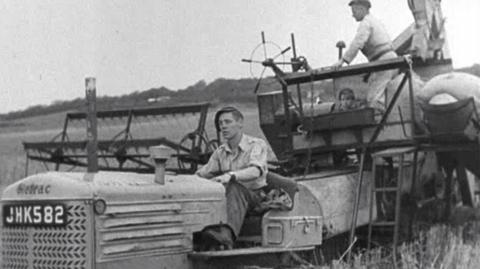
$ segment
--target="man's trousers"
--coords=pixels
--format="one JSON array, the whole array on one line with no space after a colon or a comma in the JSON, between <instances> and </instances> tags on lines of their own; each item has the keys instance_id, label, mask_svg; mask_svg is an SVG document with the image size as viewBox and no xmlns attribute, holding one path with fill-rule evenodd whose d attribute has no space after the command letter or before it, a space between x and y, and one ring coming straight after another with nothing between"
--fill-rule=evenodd
<instances>
[{"instance_id":1,"label":"man's trousers","mask_svg":"<svg viewBox=\"0 0 480 269\"><path fill-rule=\"evenodd\" d=\"M235 237L238 237L244 221L246 215L248 211L254 208L259 205L261 201L260 190L250 190L245 187L241 184L234 180L233 180L228 183L226 187L227 209L227 224L231 227Z\"/></svg>"}]
</instances>

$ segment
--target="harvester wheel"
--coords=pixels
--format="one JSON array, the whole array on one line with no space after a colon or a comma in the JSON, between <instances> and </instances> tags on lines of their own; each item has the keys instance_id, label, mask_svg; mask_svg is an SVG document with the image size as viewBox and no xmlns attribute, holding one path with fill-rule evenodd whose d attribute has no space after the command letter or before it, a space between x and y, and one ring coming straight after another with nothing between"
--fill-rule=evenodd
<instances>
[{"instance_id":1,"label":"harvester wheel","mask_svg":"<svg viewBox=\"0 0 480 269\"><path fill-rule=\"evenodd\" d=\"M212 153L219 147L220 143L217 139L214 139L209 141L208 142L206 146L207 152L208 153L211 155L211 153Z\"/></svg>"},{"instance_id":2,"label":"harvester wheel","mask_svg":"<svg viewBox=\"0 0 480 269\"><path fill-rule=\"evenodd\" d=\"M208 141L205 135L197 132L193 132L184 136L180 141L177 148L177 159L178 167L180 172L190 173L194 173L198 166L198 164L203 164L207 162L209 157L218 146L218 140L212 140ZM184 148L189 149L189 151L185 152Z\"/></svg>"}]
</instances>

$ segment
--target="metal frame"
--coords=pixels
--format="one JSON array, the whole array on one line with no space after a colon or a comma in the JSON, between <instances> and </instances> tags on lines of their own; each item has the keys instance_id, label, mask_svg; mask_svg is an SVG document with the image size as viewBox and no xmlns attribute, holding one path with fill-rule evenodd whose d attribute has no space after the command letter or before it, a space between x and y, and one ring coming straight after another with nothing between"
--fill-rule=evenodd
<instances>
[{"instance_id":1,"label":"metal frame","mask_svg":"<svg viewBox=\"0 0 480 269\"><path fill-rule=\"evenodd\" d=\"M296 72L290 73L284 73L276 64L272 59L268 59L261 64L272 69L275 74L275 77L282 87L282 94L285 120L287 126L291 126L292 120L292 116L289 107L289 102L290 98L289 91L289 86L295 85L296 86L303 83L311 83L318 81L362 74L392 69L400 69L404 76L390 103L379 124L376 125L376 129L367 147L375 146L374 143L383 128L386 124L386 120L393 109L394 105L407 81L409 82L410 102L414 103L413 89L411 72L412 60L409 56L404 56L393 59L381 60L370 63L361 64L349 66L337 69L318 69L300 73ZM287 146L286 155L289 156L295 153L292 147L293 136L292 132L288 132L287 137L288 141ZM366 145L363 143L356 145L352 145L353 147L362 148ZM413 106L411 106L411 119L415 119ZM323 148L317 150L326 151L331 151L333 148ZM302 113L300 114L305 118ZM299 94L299 99L301 99Z\"/></svg>"},{"instance_id":2,"label":"metal frame","mask_svg":"<svg viewBox=\"0 0 480 269\"><path fill-rule=\"evenodd\" d=\"M383 143L376 143L378 136L387 123L387 119L392 111L397 100L404 86L408 81L411 121L413 124L413 133L416 134L415 118L415 113L414 109L415 99L413 91L412 74L412 60L410 56L395 58L396 59L381 60L370 63L355 65L337 69L330 69L310 70L306 72L298 73L285 73L278 68L271 58L263 62L264 66L269 67L274 71L277 81L281 84L285 119L287 127L292 125L289 104L289 94L288 87L291 85L298 85L302 83L311 83L322 80L331 79L368 73L392 69L399 69L404 76L388 105L386 110L379 123L375 125L375 129L368 143L360 143L351 146L362 150L356 193L349 240L350 246L355 242L355 231L357 227L357 222L361 193L361 189L367 156L373 148L379 148L391 146L398 146L403 143L407 145L416 145L417 143L414 138L398 141ZM290 156L294 153L292 148L293 140L293 136L292 132L288 132L288 145L286 155ZM394 243L397 243L398 228L395 224ZM318 149L325 152L332 151L333 147ZM399 201L395 210L399 216L400 208L400 203ZM347 260L351 261L351 252L349 250ZM310 155L313 149L308 148ZM401 197L398 195L397 200ZM339 148L345 148L344 146Z\"/></svg>"}]
</instances>

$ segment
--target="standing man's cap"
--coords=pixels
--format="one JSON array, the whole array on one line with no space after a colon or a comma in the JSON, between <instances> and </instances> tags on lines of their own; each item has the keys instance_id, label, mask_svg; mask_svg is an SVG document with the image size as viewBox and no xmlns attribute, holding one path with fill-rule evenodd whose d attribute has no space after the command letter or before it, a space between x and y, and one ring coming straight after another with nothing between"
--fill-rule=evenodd
<instances>
[{"instance_id":1,"label":"standing man's cap","mask_svg":"<svg viewBox=\"0 0 480 269\"><path fill-rule=\"evenodd\" d=\"M371 8L371 4L370 0L352 0L349 2L349 6L351 6L355 4L360 5L362 5L368 8Z\"/></svg>"}]
</instances>

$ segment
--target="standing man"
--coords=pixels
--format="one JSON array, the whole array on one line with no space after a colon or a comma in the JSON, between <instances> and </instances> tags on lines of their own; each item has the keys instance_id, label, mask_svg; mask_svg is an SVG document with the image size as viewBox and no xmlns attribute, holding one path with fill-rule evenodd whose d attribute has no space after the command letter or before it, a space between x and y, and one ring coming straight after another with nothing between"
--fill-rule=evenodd
<instances>
[{"instance_id":1,"label":"standing man","mask_svg":"<svg viewBox=\"0 0 480 269\"><path fill-rule=\"evenodd\" d=\"M340 60L333 66L337 68L340 67L345 63L350 64L354 59L360 50L370 62L380 60L395 58L398 56L393 49L392 42L382 23L369 13L371 6L370 0L352 0L348 3L352 11L352 15L359 24L356 35L349 47ZM373 73L368 77L369 90L367 96L367 101L371 107L384 111L385 109L385 97L384 92L388 82L399 72L396 70L386 70Z\"/></svg>"},{"instance_id":2,"label":"standing man","mask_svg":"<svg viewBox=\"0 0 480 269\"><path fill-rule=\"evenodd\" d=\"M261 199L259 194L262 188L266 186L267 162L267 145L263 140L243 134L243 116L241 112L234 107L224 107L217 112L215 116L215 127L222 135L225 141L221 146L214 151L207 164L199 169L196 173L197 175L223 184L226 188L227 210L227 226L213 228L205 230L203 235L219 243L223 248L232 249L234 240L238 236L248 209L253 208L259 204Z\"/></svg>"}]
</instances>

